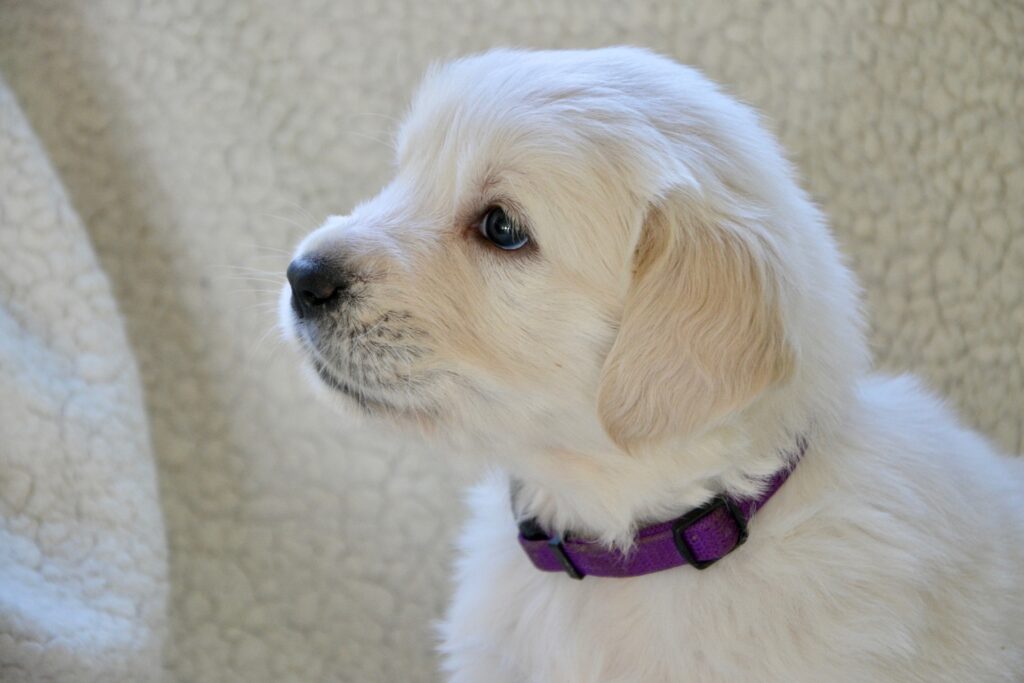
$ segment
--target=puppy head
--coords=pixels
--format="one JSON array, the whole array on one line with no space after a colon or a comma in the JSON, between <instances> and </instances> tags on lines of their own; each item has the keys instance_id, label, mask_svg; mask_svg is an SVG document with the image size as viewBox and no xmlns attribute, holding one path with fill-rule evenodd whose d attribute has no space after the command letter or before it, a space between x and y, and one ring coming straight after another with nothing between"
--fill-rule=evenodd
<instances>
[{"instance_id":1,"label":"puppy head","mask_svg":"<svg viewBox=\"0 0 1024 683\"><path fill-rule=\"evenodd\" d=\"M428 75L399 134L396 177L380 194L342 218L331 218L300 245L295 259L316 271L309 289L295 279L281 296L281 320L329 391L373 414L477 436L486 442L559 448L625 447L696 435L740 413L774 389L791 383L801 361L792 326L800 326L812 272L842 268L815 213L796 187L780 153L750 111L723 95L696 72L644 51L620 48L581 52L493 52L453 63Z\"/></svg>"}]
</instances>

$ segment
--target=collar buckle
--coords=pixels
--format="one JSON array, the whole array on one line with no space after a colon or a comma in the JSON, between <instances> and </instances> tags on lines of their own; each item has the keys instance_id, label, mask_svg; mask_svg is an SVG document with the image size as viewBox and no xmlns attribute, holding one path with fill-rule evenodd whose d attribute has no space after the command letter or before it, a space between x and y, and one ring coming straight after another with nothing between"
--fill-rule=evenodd
<instances>
[{"instance_id":1,"label":"collar buckle","mask_svg":"<svg viewBox=\"0 0 1024 683\"><path fill-rule=\"evenodd\" d=\"M576 567L565 548L561 536L548 536L533 517L519 522L519 529L521 538L530 541L544 541L548 549L557 559L568 576L577 580L583 579L585 574Z\"/></svg>"},{"instance_id":2,"label":"collar buckle","mask_svg":"<svg viewBox=\"0 0 1024 683\"><path fill-rule=\"evenodd\" d=\"M688 564L699 570L703 570L734 550L744 543L748 537L747 520L735 501L724 495L718 495L700 507L692 510L676 520L672 525L672 535L676 548L681 556L685 558ZM686 535L687 531L707 517L721 509L725 510L737 528L737 541L731 549L718 557L702 560L698 559L695 552Z\"/></svg>"},{"instance_id":3,"label":"collar buckle","mask_svg":"<svg viewBox=\"0 0 1024 683\"><path fill-rule=\"evenodd\" d=\"M576 567L567 553L562 542L561 538L556 536L548 539L548 547L562 565L567 575L571 578L577 580L582 580L585 575Z\"/></svg>"}]
</instances>

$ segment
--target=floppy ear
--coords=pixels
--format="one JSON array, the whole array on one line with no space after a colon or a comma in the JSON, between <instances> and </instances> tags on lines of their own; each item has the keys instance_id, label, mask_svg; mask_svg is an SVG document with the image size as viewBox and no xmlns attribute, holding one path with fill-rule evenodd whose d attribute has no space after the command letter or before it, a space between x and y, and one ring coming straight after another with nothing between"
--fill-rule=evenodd
<instances>
[{"instance_id":1,"label":"floppy ear","mask_svg":"<svg viewBox=\"0 0 1024 683\"><path fill-rule=\"evenodd\" d=\"M679 190L649 209L635 254L634 272L617 337L602 369L598 398L599 417L610 437L624 449L668 437L689 435L744 407L769 386L788 377L793 365L792 351L786 340L777 300L772 251L766 237L740 219L716 215L699 207L700 200Z\"/></svg>"}]
</instances>

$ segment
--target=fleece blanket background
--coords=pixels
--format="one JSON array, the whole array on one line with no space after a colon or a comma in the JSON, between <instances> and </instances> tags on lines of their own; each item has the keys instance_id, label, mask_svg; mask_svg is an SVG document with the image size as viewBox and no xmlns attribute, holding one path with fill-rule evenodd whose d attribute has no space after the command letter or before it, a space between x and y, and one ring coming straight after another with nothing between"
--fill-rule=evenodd
<instances>
[{"instance_id":1,"label":"fleece blanket background","mask_svg":"<svg viewBox=\"0 0 1024 683\"><path fill-rule=\"evenodd\" d=\"M865 287L879 366L919 373L1006 451L1021 451L1024 416L1024 170L1024 6L1008 0L749 0L499 2L400 0L58 2L0 0L0 397L0 679L7 681L438 681L431 626L449 594L449 544L459 522L458 481L442 455L405 436L348 425L317 405L273 332L273 301L291 246L327 213L343 213L388 179L388 137L428 62L500 44L563 48L628 43L650 46L699 67L764 112L830 217Z\"/></svg>"}]
</instances>

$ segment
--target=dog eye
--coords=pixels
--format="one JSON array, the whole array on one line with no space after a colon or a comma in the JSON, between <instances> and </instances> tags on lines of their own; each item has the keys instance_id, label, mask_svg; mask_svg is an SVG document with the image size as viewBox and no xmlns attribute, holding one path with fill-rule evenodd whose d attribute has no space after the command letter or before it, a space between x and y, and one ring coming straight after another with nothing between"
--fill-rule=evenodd
<instances>
[{"instance_id":1,"label":"dog eye","mask_svg":"<svg viewBox=\"0 0 1024 683\"><path fill-rule=\"evenodd\" d=\"M479 230L484 237L500 248L506 250L518 250L528 243L530 237L499 207L493 207L487 211L480 223Z\"/></svg>"}]
</instances>

